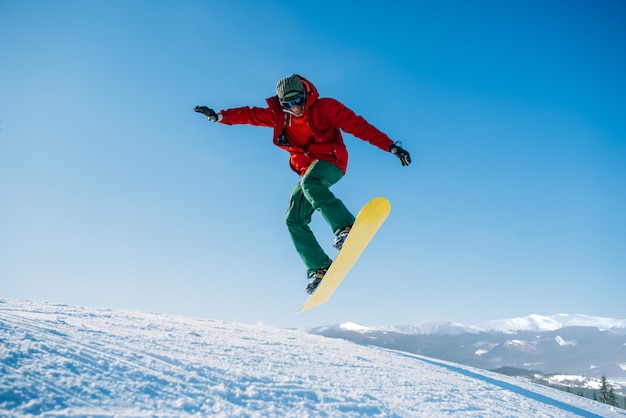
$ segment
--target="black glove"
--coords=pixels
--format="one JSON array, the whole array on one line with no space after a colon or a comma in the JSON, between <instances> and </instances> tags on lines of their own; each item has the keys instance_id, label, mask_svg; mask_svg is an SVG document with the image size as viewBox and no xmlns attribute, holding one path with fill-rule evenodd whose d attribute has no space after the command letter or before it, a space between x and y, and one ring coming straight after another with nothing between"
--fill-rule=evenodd
<instances>
[{"instance_id":1,"label":"black glove","mask_svg":"<svg viewBox=\"0 0 626 418\"><path fill-rule=\"evenodd\" d=\"M209 108L205 106L196 106L194 109L195 111L204 115L211 121L213 122L217 122L218 120L218 115L214 110Z\"/></svg>"},{"instance_id":2,"label":"black glove","mask_svg":"<svg viewBox=\"0 0 626 418\"><path fill-rule=\"evenodd\" d=\"M391 146L390 151L391 153L395 155L400 159L402 166L408 166L411 162L410 153L402 148L401 147L402 142L396 142L395 144Z\"/></svg>"}]
</instances>

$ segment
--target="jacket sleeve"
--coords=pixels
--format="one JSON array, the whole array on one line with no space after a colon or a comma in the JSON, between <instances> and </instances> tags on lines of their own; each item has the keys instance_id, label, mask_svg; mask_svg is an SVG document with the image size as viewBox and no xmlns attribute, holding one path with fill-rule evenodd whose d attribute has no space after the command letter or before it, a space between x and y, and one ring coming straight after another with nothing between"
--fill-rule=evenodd
<instances>
[{"instance_id":1,"label":"jacket sleeve","mask_svg":"<svg viewBox=\"0 0 626 418\"><path fill-rule=\"evenodd\" d=\"M240 124L246 124L256 126L273 127L275 124L275 112L269 108L251 107L240 107L238 108L234 108L222 110L219 112L222 116L220 123L231 125Z\"/></svg>"},{"instance_id":2,"label":"jacket sleeve","mask_svg":"<svg viewBox=\"0 0 626 418\"><path fill-rule=\"evenodd\" d=\"M328 116L332 124L343 131L369 143L385 151L389 152L391 147L395 143L387 135L369 123L361 116L359 116L353 111L335 99L322 99L327 101L328 110Z\"/></svg>"}]
</instances>

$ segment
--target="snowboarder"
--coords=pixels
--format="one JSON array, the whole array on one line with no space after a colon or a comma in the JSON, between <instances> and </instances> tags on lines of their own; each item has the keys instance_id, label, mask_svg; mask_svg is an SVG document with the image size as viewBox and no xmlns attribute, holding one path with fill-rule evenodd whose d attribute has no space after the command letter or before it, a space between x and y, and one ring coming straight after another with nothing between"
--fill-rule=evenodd
<instances>
[{"instance_id":1,"label":"snowboarder","mask_svg":"<svg viewBox=\"0 0 626 418\"><path fill-rule=\"evenodd\" d=\"M205 106L196 106L195 111L207 116L210 121L231 125L244 124L273 128L273 143L290 153L290 168L302 177L291 193L286 216L286 223L296 249L307 269L307 276L310 280L305 290L311 295L322 280L332 261L319 244L309 226L313 212L318 210L336 235L333 246L340 250L354 222L355 218L345 205L328 189L345 175L349 155L341 135L341 130L393 154L400 159L402 166L408 166L411 161L410 154L401 147L401 143L392 141L389 137L335 99L329 98L320 98L316 87L304 77L294 74L279 80L276 87L277 95L266 99L267 107L242 107L216 111Z\"/></svg>"}]
</instances>

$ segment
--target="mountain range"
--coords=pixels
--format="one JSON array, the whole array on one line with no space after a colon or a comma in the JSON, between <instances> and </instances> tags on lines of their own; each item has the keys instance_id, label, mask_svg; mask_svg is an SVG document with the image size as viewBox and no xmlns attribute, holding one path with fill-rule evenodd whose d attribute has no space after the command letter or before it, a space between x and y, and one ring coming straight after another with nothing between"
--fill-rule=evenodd
<instances>
[{"instance_id":1,"label":"mountain range","mask_svg":"<svg viewBox=\"0 0 626 418\"><path fill-rule=\"evenodd\" d=\"M468 325L452 322L441 322L412 326L367 327L352 323L325 326L309 329L310 333L348 340L356 343L390 348L490 370L508 367L538 371L549 374L556 373L597 378L604 376L616 382L626 382L626 320L596 317L577 314L557 314L551 316L531 315L526 317L489 321L473 325Z\"/></svg>"}]
</instances>

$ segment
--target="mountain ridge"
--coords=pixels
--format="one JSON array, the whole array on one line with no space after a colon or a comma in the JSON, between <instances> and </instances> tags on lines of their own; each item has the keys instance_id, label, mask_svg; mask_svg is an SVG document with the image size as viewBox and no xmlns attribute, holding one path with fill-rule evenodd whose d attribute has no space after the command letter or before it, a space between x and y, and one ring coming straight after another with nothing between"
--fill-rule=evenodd
<instances>
[{"instance_id":1,"label":"mountain ridge","mask_svg":"<svg viewBox=\"0 0 626 418\"><path fill-rule=\"evenodd\" d=\"M532 314L525 317L519 317L485 321L470 325L449 321L428 322L418 325L366 326L350 322L314 327L309 330L320 330L324 328L330 328L337 327L348 330L357 330L361 332L382 331L388 331L411 335L415 334L458 335L464 333L495 332L510 334L522 331L553 331L570 326L591 327L603 330L614 330L615 332L626 333L626 319L618 319L580 314L569 314L560 313L548 316Z\"/></svg>"},{"instance_id":2,"label":"mountain ridge","mask_svg":"<svg viewBox=\"0 0 626 418\"><path fill-rule=\"evenodd\" d=\"M338 324L308 329L310 333L348 340L356 343L392 348L489 370L508 367L538 371L544 373L562 373L597 378L603 375L617 382L626 382L626 321L616 319L576 314L558 314L550 316L531 315L526 317L489 321L470 326L453 322L439 322L413 326L367 327L355 324Z\"/></svg>"}]
</instances>

